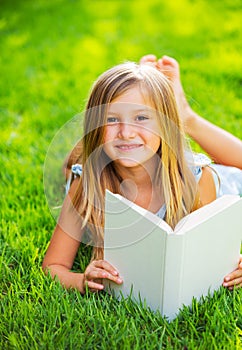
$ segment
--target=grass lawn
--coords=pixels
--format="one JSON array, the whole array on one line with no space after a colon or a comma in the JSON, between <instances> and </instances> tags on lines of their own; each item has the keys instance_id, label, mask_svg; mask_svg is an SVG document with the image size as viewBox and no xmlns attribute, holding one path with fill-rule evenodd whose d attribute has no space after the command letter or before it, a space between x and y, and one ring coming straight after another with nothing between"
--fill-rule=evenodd
<instances>
[{"instance_id":1,"label":"grass lawn","mask_svg":"<svg viewBox=\"0 0 242 350\"><path fill-rule=\"evenodd\" d=\"M108 0L104 1L46 0L0 0L0 92L1 96L0 113L1 132L0 143L1 164L0 245L0 349L166 349L242 349L242 289L230 292L222 288L212 296L199 301L194 300L191 307L184 307L175 320L170 323L158 313L151 312L145 305L135 304L129 300L117 301L103 293L82 296L76 291L66 291L57 283L44 276L41 270L41 263L55 224L46 201L43 183L43 172L45 159L50 143L57 132L65 123L82 110L92 82L102 72L113 65L126 60L137 60L146 53L167 54L176 57L181 65L182 80L188 98L194 109L205 117L242 138L242 121L241 86L242 80L241 57L241 1L180 0L176 1L152 0L148 1ZM90 255L90 250L82 245L73 268L83 271Z\"/></svg>"}]
</instances>

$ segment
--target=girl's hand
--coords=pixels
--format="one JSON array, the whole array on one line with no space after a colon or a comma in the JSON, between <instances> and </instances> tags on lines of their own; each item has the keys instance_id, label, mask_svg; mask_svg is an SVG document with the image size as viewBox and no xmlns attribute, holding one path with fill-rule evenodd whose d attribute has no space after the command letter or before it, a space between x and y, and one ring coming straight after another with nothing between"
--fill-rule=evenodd
<instances>
[{"instance_id":1,"label":"girl's hand","mask_svg":"<svg viewBox=\"0 0 242 350\"><path fill-rule=\"evenodd\" d=\"M224 278L223 286L226 287L231 290L235 287L238 288L242 287L242 255L240 255L240 259L238 264L238 268L229 274Z\"/></svg>"},{"instance_id":2,"label":"girl's hand","mask_svg":"<svg viewBox=\"0 0 242 350\"><path fill-rule=\"evenodd\" d=\"M103 286L102 282L103 279L107 279L112 281L118 284L122 284L123 280L119 277L119 274L117 270L105 260L93 260L87 267L84 273L83 286L85 291L86 285L92 292L96 292L104 289L104 284Z\"/></svg>"}]
</instances>

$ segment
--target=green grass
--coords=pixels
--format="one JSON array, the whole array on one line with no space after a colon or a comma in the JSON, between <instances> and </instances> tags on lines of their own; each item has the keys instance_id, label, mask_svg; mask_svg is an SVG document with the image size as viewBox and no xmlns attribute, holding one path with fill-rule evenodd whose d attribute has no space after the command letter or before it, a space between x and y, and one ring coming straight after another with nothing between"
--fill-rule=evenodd
<instances>
[{"instance_id":1,"label":"green grass","mask_svg":"<svg viewBox=\"0 0 242 350\"><path fill-rule=\"evenodd\" d=\"M43 167L49 144L58 130L77 113L81 111L93 80L108 67L126 60L138 60L141 55L148 53L172 55L180 61L183 84L193 107L206 118L227 129L242 139L242 120L241 89L242 75L240 54L242 38L241 24L241 4L240 0L188 1L163 1L159 0L143 1L91 1L59 0L13 1L1 0L0 5L0 89L1 99L0 112L1 133L0 144L1 164L0 181L1 204L0 251L0 303L1 307L0 330L0 349L117 349L240 349L242 345L242 290L232 292L222 289L199 302L194 300L191 307L184 307L176 319L169 323L157 313L151 312L145 305L135 304L128 300L117 301L102 293L82 296L77 291L68 291L42 274L41 263L55 224L46 202L43 183ZM82 247L75 262L75 269L84 269L91 251Z\"/></svg>"}]
</instances>

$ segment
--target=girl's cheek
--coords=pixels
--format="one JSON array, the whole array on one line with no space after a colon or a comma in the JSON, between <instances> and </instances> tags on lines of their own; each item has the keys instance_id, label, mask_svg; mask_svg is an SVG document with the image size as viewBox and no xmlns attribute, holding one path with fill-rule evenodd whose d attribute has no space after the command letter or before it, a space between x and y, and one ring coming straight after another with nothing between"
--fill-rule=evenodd
<instances>
[{"instance_id":1,"label":"girl's cheek","mask_svg":"<svg viewBox=\"0 0 242 350\"><path fill-rule=\"evenodd\" d=\"M110 137L109 136L109 129L106 125L104 132L104 143L108 143L107 142Z\"/></svg>"},{"instance_id":2,"label":"girl's cheek","mask_svg":"<svg viewBox=\"0 0 242 350\"><path fill-rule=\"evenodd\" d=\"M118 132L117 127L113 126L106 126L104 133L104 142L106 143L112 141L116 136Z\"/></svg>"}]
</instances>

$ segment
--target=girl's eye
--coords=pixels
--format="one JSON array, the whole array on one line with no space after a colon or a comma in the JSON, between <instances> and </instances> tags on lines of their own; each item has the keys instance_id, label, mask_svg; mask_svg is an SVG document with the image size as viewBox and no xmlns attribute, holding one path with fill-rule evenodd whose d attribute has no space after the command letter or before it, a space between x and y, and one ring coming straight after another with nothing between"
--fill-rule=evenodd
<instances>
[{"instance_id":1,"label":"girl's eye","mask_svg":"<svg viewBox=\"0 0 242 350\"><path fill-rule=\"evenodd\" d=\"M136 120L141 121L148 120L148 117L143 115L138 115L136 118Z\"/></svg>"},{"instance_id":2,"label":"girl's eye","mask_svg":"<svg viewBox=\"0 0 242 350\"><path fill-rule=\"evenodd\" d=\"M109 124L116 123L118 122L118 118L116 117L108 117L107 120L108 125Z\"/></svg>"}]
</instances>

